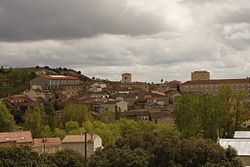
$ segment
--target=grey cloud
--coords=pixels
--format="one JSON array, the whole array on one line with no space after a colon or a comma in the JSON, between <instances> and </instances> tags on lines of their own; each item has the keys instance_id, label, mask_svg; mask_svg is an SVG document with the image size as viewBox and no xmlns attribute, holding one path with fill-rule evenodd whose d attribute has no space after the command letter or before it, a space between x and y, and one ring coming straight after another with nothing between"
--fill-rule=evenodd
<instances>
[{"instance_id":1,"label":"grey cloud","mask_svg":"<svg viewBox=\"0 0 250 167\"><path fill-rule=\"evenodd\" d=\"M223 24L240 23L250 23L250 6L245 5L248 7L237 10L230 10L228 9L224 11L222 15L219 15L217 19L219 23Z\"/></svg>"},{"instance_id":2,"label":"grey cloud","mask_svg":"<svg viewBox=\"0 0 250 167\"><path fill-rule=\"evenodd\" d=\"M102 0L67 0L0 0L0 39L8 41L36 40L53 39L71 39L95 36L101 34L115 34L138 35L151 34L162 31L165 27L161 18L149 13L138 12L126 5L126 0L108 0L110 1Z\"/></svg>"},{"instance_id":3,"label":"grey cloud","mask_svg":"<svg viewBox=\"0 0 250 167\"><path fill-rule=\"evenodd\" d=\"M225 0L192 0L184 1L180 4L173 1L156 0L164 5L154 6L155 1L147 0L130 0L139 3L133 8L126 6L126 1L120 0L98 0L86 1L75 0L71 1L61 0L1 0L0 5L0 40L19 40L10 42L0 42L0 52L1 64L9 66L23 66L46 65L55 67L62 66L70 67L81 70L87 75L110 79L120 80L120 74L124 72L132 72L134 80L159 82L161 78L165 80L178 79L184 81L190 79L190 73L194 70L209 70L212 74L212 78L235 78L248 76L250 65L249 61L250 43L250 25L248 21L248 4L243 1L228 0L226 4ZM171 31L165 25L172 24ZM165 12L164 4L168 7L168 12ZM141 6L148 9L141 11ZM23 40L37 40L35 41L21 41ZM180 15L181 9L185 12ZM144 11L152 11L148 14Z\"/></svg>"}]
</instances>

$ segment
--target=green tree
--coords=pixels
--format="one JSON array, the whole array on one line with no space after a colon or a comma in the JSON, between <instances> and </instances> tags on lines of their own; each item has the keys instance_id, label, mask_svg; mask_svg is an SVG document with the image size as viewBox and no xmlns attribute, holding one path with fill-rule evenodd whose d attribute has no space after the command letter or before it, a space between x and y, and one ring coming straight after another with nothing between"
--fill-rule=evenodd
<instances>
[{"instance_id":1,"label":"green tree","mask_svg":"<svg viewBox=\"0 0 250 167\"><path fill-rule=\"evenodd\" d=\"M14 118L9 111L6 106L1 100L0 102L0 132L12 131L15 130L16 125L14 119Z\"/></svg>"},{"instance_id":2,"label":"green tree","mask_svg":"<svg viewBox=\"0 0 250 167\"><path fill-rule=\"evenodd\" d=\"M24 124L24 128L27 130L31 130L33 137L41 137L50 136L51 134L50 130L48 126L45 126L44 120L45 118L45 111L43 106L36 106L32 107L28 107L24 115L24 120L25 120Z\"/></svg>"},{"instance_id":3,"label":"green tree","mask_svg":"<svg viewBox=\"0 0 250 167\"><path fill-rule=\"evenodd\" d=\"M121 108L116 105L115 106L115 120L118 120L122 117Z\"/></svg>"},{"instance_id":4,"label":"green tree","mask_svg":"<svg viewBox=\"0 0 250 167\"><path fill-rule=\"evenodd\" d=\"M40 167L42 163L38 153L32 151L29 147L25 146L21 146L17 147L0 147L0 166L3 167Z\"/></svg>"},{"instance_id":5,"label":"green tree","mask_svg":"<svg viewBox=\"0 0 250 167\"><path fill-rule=\"evenodd\" d=\"M244 103L246 95L242 92L237 91L233 91L233 90L230 85L224 85L219 88L219 95L218 95L221 101L221 105L226 113L227 113L227 118L226 116L227 122L224 128L224 137L231 137L234 135L234 131L237 130L241 129L240 128L241 123L246 119L246 109Z\"/></svg>"},{"instance_id":6,"label":"green tree","mask_svg":"<svg viewBox=\"0 0 250 167\"><path fill-rule=\"evenodd\" d=\"M84 157L79 153L72 150L66 150L68 149L59 151L53 155L52 156L52 160L54 165L58 167L84 167Z\"/></svg>"},{"instance_id":7,"label":"green tree","mask_svg":"<svg viewBox=\"0 0 250 167\"><path fill-rule=\"evenodd\" d=\"M65 125L65 129L67 133L67 134L71 134L71 135L75 134L78 135L86 131L85 130L85 129L79 126L78 122L76 121L69 121L71 122L67 122Z\"/></svg>"},{"instance_id":8,"label":"green tree","mask_svg":"<svg viewBox=\"0 0 250 167\"><path fill-rule=\"evenodd\" d=\"M110 146L106 147L102 150L98 150L91 158L89 163L89 167L115 167L119 166L126 167L144 167L148 166L149 162L148 160L149 158L147 152L141 149L138 149L132 150L128 147L118 148L117 147L113 145L108 145Z\"/></svg>"},{"instance_id":9,"label":"green tree","mask_svg":"<svg viewBox=\"0 0 250 167\"><path fill-rule=\"evenodd\" d=\"M124 137L118 139L115 144L104 146L104 148L95 152L90 159L90 167L95 166L105 167L128 166L134 166L138 167L142 166L155 167L199 167L213 165L221 165L228 164L224 166L243 167L240 161L236 159L235 150L231 149L229 150L227 149L225 150L214 142L210 140L196 139L184 139L176 138L176 136L163 135L160 133L145 132L141 132Z\"/></svg>"},{"instance_id":10,"label":"green tree","mask_svg":"<svg viewBox=\"0 0 250 167\"><path fill-rule=\"evenodd\" d=\"M0 70L0 74L4 74L5 72L3 65L1 65Z\"/></svg>"},{"instance_id":11,"label":"green tree","mask_svg":"<svg viewBox=\"0 0 250 167\"><path fill-rule=\"evenodd\" d=\"M215 96L207 95L184 95L178 99L174 107L175 120L175 124L180 131L183 137L200 137L209 138L215 140L219 137L232 137L235 130L239 130L243 121L247 118L246 115L246 110L244 102L245 97L244 93L240 92L236 92L232 90L230 86L226 85L219 88L219 94Z\"/></svg>"},{"instance_id":12,"label":"green tree","mask_svg":"<svg viewBox=\"0 0 250 167\"><path fill-rule=\"evenodd\" d=\"M79 124L80 125L84 122L88 120L89 120L93 119L91 117L91 113L89 109L86 105L78 104L70 104L64 107L64 115L63 119L64 121L64 125L66 122L73 121L77 121Z\"/></svg>"},{"instance_id":13,"label":"green tree","mask_svg":"<svg viewBox=\"0 0 250 167\"><path fill-rule=\"evenodd\" d=\"M103 123L104 122L108 123L114 121L114 113L112 111L104 110L99 112L100 119Z\"/></svg>"},{"instance_id":14,"label":"green tree","mask_svg":"<svg viewBox=\"0 0 250 167\"><path fill-rule=\"evenodd\" d=\"M66 134L65 130L57 128L55 128L54 131L54 135L61 138L62 140L66 135Z\"/></svg>"},{"instance_id":15,"label":"green tree","mask_svg":"<svg viewBox=\"0 0 250 167\"><path fill-rule=\"evenodd\" d=\"M187 94L188 95L182 95L184 96L178 98L174 107L175 120L175 124L180 131L183 137L191 137L200 135L202 129L201 125L201 121L200 114L198 111L198 106L199 100L200 99L195 96Z\"/></svg>"},{"instance_id":16,"label":"green tree","mask_svg":"<svg viewBox=\"0 0 250 167\"><path fill-rule=\"evenodd\" d=\"M202 134L204 138L208 138L213 140L216 141L220 136L219 136L219 132L222 132L225 125L226 124L227 114L225 110L224 111L222 106L221 108L221 100L218 96L214 96L204 95L199 97L198 112L200 113L201 123Z\"/></svg>"},{"instance_id":17,"label":"green tree","mask_svg":"<svg viewBox=\"0 0 250 167\"><path fill-rule=\"evenodd\" d=\"M55 126L55 107L53 103L50 103L44 106L46 114L47 121L49 126L51 130L54 130Z\"/></svg>"},{"instance_id":18,"label":"green tree","mask_svg":"<svg viewBox=\"0 0 250 167\"><path fill-rule=\"evenodd\" d=\"M67 122L65 125L65 128L66 132L70 132L70 131L79 129L79 123L76 121L69 121L71 122Z\"/></svg>"}]
</instances>

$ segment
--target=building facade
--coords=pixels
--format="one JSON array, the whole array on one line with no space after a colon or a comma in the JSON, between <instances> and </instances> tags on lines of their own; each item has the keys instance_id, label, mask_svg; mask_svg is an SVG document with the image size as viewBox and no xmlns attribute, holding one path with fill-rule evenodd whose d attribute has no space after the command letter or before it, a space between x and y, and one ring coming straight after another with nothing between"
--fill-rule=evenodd
<instances>
[{"instance_id":1,"label":"building facade","mask_svg":"<svg viewBox=\"0 0 250 167\"><path fill-rule=\"evenodd\" d=\"M218 93L219 88L223 85L228 85L236 92L243 92L248 97L250 97L250 78L245 78L247 79L227 79L209 80L194 80L185 82L179 86L182 93L203 93L213 95L219 94Z\"/></svg>"},{"instance_id":2,"label":"building facade","mask_svg":"<svg viewBox=\"0 0 250 167\"><path fill-rule=\"evenodd\" d=\"M62 141L62 145L63 149L71 149L80 153L84 156L85 156L85 136L83 135L66 135L64 139ZM97 135L93 135L87 134L87 142L86 140L87 148L87 157L89 158L97 149L102 147L102 139Z\"/></svg>"},{"instance_id":3,"label":"building facade","mask_svg":"<svg viewBox=\"0 0 250 167\"><path fill-rule=\"evenodd\" d=\"M79 79L76 77L71 76L57 75L42 75L44 76L37 77L31 80L31 87L38 86L40 86L43 90L60 89L64 86L74 86L72 85L78 86L80 83Z\"/></svg>"},{"instance_id":4,"label":"building facade","mask_svg":"<svg viewBox=\"0 0 250 167\"><path fill-rule=\"evenodd\" d=\"M60 150L62 149L61 139L59 138L36 138L38 139L34 139L34 143L32 147L32 151L33 150L39 153L55 153Z\"/></svg>"},{"instance_id":5,"label":"building facade","mask_svg":"<svg viewBox=\"0 0 250 167\"><path fill-rule=\"evenodd\" d=\"M31 86L33 89L35 88L39 89L43 91L55 91L58 93L60 93L68 97L75 96L77 96L82 89L82 86L80 85L80 81L77 77L60 75L42 75L44 76L37 77L31 80Z\"/></svg>"},{"instance_id":6,"label":"building facade","mask_svg":"<svg viewBox=\"0 0 250 167\"><path fill-rule=\"evenodd\" d=\"M122 76L122 81L120 82L125 83L131 83L132 81L132 74L130 73L123 73Z\"/></svg>"},{"instance_id":7,"label":"building facade","mask_svg":"<svg viewBox=\"0 0 250 167\"><path fill-rule=\"evenodd\" d=\"M210 80L210 73L207 71L195 71L191 73L191 79L192 81L199 80Z\"/></svg>"}]
</instances>

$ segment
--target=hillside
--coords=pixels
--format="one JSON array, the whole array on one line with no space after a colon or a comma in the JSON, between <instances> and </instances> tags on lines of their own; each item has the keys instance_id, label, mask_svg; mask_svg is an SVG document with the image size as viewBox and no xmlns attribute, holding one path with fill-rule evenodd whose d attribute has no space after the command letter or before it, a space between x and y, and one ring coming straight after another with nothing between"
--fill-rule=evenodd
<instances>
[{"instance_id":1,"label":"hillside","mask_svg":"<svg viewBox=\"0 0 250 167\"><path fill-rule=\"evenodd\" d=\"M0 72L0 98L6 97L9 95L19 94L26 90L30 88L30 80L35 77L39 75L45 74L62 75L69 75L78 77L82 82L87 82L91 81L91 79L80 72L72 69L62 68L61 67L57 68L51 68L47 66L42 67L36 66L37 67L19 68L5 68L1 67Z\"/></svg>"}]
</instances>

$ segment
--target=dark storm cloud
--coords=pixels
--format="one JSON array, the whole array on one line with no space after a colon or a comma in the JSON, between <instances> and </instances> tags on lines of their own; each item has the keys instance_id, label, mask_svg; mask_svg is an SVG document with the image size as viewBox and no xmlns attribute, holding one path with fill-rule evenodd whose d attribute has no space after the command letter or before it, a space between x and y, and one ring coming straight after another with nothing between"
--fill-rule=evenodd
<instances>
[{"instance_id":1,"label":"dark storm cloud","mask_svg":"<svg viewBox=\"0 0 250 167\"><path fill-rule=\"evenodd\" d=\"M120 0L0 0L0 65L13 66L23 66L48 65L54 67L62 66L82 70L83 74L103 78L120 80L120 74L124 72L132 72L134 80L159 82L161 78L165 80L177 79L184 81L190 79L190 73L195 70L210 70L212 78L238 78L248 76L250 67L250 25L249 16L250 0L244 0Z\"/></svg>"},{"instance_id":2,"label":"dark storm cloud","mask_svg":"<svg viewBox=\"0 0 250 167\"><path fill-rule=\"evenodd\" d=\"M16 41L29 40L58 39L71 39L94 36L101 34L114 34L139 35L152 34L163 30L165 26L160 18L145 12L139 12L131 8L126 4L126 0L47 0L0 0L0 39L8 41L12 40Z\"/></svg>"}]
</instances>

